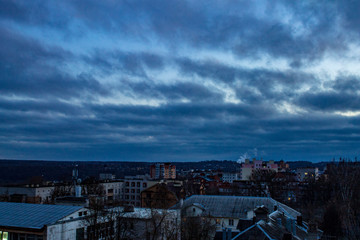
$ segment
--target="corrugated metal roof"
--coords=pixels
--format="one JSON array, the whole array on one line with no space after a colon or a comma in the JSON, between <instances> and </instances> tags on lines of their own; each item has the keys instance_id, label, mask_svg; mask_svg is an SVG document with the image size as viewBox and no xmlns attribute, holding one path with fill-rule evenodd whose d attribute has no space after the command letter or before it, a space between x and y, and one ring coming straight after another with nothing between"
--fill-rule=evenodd
<instances>
[{"instance_id":1,"label":"corrugated metal roof","mask_svg":"<svg viewBox=\"0 0 360 240\"><path fill-rule=\"evenodd\" d=\"M17 227L25 228L40 229L46 225L52 224L61 219L82 208L83 207L74 206L52 205L35 204L19 203L0 202L0 226Z\"/></svg>"},{"instance_id":2,"label":"corrugated metal roof","mask_svg":"<svg viewBox=\"0 0 360 240\"><path fill-rule=\"evenodd\" d=\"M267 197L257 197L235 196L229 196L207 195L194 195L184 200L182 208L183 209L193 204L200 204L204 206L207 214L209 214L214 217L218 217L239 218L243 219L247 218L247 212L253 210L258 206L264 205L271 213L274 209L274 205L278 207L288 215L294 218L298 215L300 215L300 213L283 204L280 203L271 198ZM179 208L180 204L179 203L172 208Z\"/></svg>"}]
</instances>

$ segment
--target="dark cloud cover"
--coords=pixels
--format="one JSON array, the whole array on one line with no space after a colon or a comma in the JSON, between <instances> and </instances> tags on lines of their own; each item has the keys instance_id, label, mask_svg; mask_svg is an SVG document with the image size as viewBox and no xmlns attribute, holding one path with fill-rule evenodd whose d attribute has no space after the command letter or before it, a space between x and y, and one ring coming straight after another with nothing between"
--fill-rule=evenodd
<instances>
[{"instance_id":1,"label":"dark cloud cover","mask_svg":"<svg viewBox=\"0 0 360 240\"><path fill-rule=\"evenodd\" d=\"M356 67L359 57L359 3L355 1L274 1L268 2L232 1L111 1L50 1L0 0L0 158L25 159L82 160L118 160L185 161L215 159L235 159L256 147L264 159L306 160L319 161L341 156L358 156L360 149L360 73Z\"/></svg>"}]
</instances>

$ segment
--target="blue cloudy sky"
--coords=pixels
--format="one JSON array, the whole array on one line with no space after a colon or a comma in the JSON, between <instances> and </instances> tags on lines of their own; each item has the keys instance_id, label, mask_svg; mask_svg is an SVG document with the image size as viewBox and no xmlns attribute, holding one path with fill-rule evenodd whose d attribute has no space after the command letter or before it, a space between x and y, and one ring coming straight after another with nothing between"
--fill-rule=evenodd
<instances>
[{"instance_id":1,"label":"blue cloudy sky","mask_svg":"<svg viewBox=\"0 0 360 240\"><path fill-rule=\"evenodd\" d=\"M21 159L82 160L181 161L216 159L235 160L246 153L267 159L302 160L320 161L342 156L354 157L360 154L360 1L330 1L326 0L302 1L276 0L266 1L134 0L129 1L113 0L63 0L59 1L25 0L0 0L0 158Z\"/></svg>"}]
</instances>

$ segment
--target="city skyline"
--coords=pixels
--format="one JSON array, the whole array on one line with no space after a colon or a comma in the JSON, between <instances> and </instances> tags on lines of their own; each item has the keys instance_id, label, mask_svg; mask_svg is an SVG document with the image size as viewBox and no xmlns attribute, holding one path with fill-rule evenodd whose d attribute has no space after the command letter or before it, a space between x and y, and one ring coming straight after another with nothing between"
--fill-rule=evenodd
<instances>
[{"instance_id":1,"label":"city skyline","mask_svg":"<svg viewBox=\"0 0 360 240\"><path fill-rule=\"evenodd\" d=\"M50 1L0 0L0 159L15 159L93 161L168 161L237 160L245 156L279 160L329 161L343 157L353 158L360 155L360 72L358 65L360 56L359 23L360 2L356 1L198 1L95 1Z\"/></svg>"}]
</instances>

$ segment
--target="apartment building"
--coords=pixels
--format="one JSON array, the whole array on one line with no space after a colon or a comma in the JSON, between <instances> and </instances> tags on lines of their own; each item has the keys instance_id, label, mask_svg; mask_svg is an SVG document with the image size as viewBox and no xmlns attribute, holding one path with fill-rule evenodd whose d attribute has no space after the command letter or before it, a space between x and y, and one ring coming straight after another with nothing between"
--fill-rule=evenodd
<instances>
[{"instance_id":1,"label":"apartment building","mask_svg":"<svg viewBox=\"0 0 360 240\"><path fill-rule=\"evenodd\" d=\"M271 160L267 162L262 160L258 160L254 158L251 162L249 159L246 159L244 163L242 163L241 168L241 180L249 180L252 174L255 170L272 170L278 172L279 167L278 164Z\"/></svg>"},{"instance_id":2,"label":"apartment building","mask_svg":"<svg viewBox=\"0 0 360 240\"><path fill-rule=\"evenodd\" d=\"M159 181L151 180L148 175L140 176L142 175L138 176L129 176L125 177L124 182L124 196L123 200L125 204L130 204L134 206L139 207L141 206L141 192L146 189L155 185Z\"/></svg>"},{"instance_id":3,"label":"apartment building","mask_svg":"<svg viewBox=\"0 0 360 240\"><path fill-rule=\"evenodd\" d=\"M240 180L241 176L241 174L239 173L235 173L225 172L223 173L222 174L222 178L221 178L223 182L233 183L233 181L238 180Z\"/></svg>"},{"instance_id":4,"label":"apartment building","mask_svg":"<svg viewBox=\"0 0 360 240\"><path fill-rule=\"evenodd\" d=\"M176 166L171 164L172 163L157 163L150 166L150 175L152 179L176 179Z\"/></svg>"}]
</instances>

